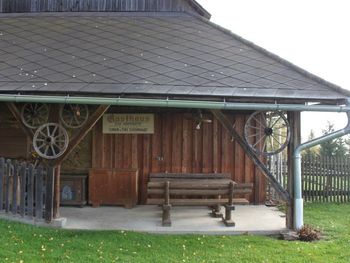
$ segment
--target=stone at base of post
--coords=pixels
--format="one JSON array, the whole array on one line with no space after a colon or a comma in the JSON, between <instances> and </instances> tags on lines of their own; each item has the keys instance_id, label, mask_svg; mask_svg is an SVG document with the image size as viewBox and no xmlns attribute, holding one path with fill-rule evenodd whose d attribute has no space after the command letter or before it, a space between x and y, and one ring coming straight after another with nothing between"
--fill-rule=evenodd
<instances>
[{"instance_id":1,"label":"stone at base of post","mask_svg":"<svg viewBox=\"0 0 350 263\"><path fill-rule=\"evenodd\" d=\"M163 205L163 209L162 222L162 226L169 226L167 227L171 226L171 220L170 215L171 205Z\"/></svg>"},{"instance_id":2,"label":"stone at base of post","mask_svg":"<svg viewBox=\"0 0 350 263\"><path fill-rule=\"evenodd\" d=\"M232 211L235 210L235 206L233 205L224 205L225 209L225 217L222 218L225 225L228 226L235 226L235 222L232 219Z\"/></svg>"},{"instance_id":3,"label":"stone at base of post","mask_svg":"<svg viewBox=\"0 0 350 263\"><path fill-rule=\"evenodd\" d=\"M212 217L217 218L222 218L223 216L223 215L220 211L220 205L218 204L216 205L215 205L211 207L212 211L210 214Z\"/></svg>"}]
</instances>

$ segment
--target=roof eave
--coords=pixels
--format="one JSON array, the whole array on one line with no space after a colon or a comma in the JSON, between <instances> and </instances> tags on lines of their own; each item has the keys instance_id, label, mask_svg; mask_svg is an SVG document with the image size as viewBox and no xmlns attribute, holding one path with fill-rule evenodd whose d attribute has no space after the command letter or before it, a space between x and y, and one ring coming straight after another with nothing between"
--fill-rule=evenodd
<instances>
[{"instance_id":1,"label":"roof eave","mask_svg":"<svg viewBox=\"0 0 350 263\"><path fill-rule=\"evenodd\" d=\"M203 17L209 20L210 20L211 16L211 14L201 5L195 0L187 0L190 6L198 13Z\"/></svg>"}]
</instances>

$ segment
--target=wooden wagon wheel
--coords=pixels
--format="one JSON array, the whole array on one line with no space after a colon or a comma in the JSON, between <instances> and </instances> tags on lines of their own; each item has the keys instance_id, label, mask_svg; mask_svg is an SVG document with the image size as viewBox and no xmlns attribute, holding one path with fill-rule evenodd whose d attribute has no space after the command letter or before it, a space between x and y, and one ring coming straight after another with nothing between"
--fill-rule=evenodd
<instances>
[{"instance_id":1,"label":"wooden wagon wheel","mask_svg":"<svg viewBox=\"0 0 350 263\"><path fill-rule=\"evenodd\" d=\"M61 156L66 150L68 146L69 139L68 134L64 127L56 123L48 123L39 127L34 134L33 141L33 146L37 154L41 157L45 159L55 159Z\"/></svg>"},{"instance_id":2,"label":"wooden wagon wheel","mask_svg":"<svg viewBox=\"0 0 350 263\"><path fill-rule=\"evenodd\" d=\"M24 104L21 110L21 119L24 125L29 128L32 129L36 129L40 126L47 122L49 117L49 107L47 104L37 103L28 103Z\"/></svg>"},{"instance_id":3,"label":"wooden wagon wheel","mask_svg":"<svg viewBox=\"0 0 350 263\"><path fill-rule=\"evenodd\" d=\"M65 104L60 107L60 113L59 111L60 118L63 124L68 128L73 128L73 129L81 127L88 119L89 115L89 110L87 105L71 104Z\"/></svg>"},{"instance_id":4,"label":"wooden wagon wheel","mask_svg":"<svg viewBox=\"0 0 350 263\"><path fill-rule=\"evenodd\" d=\"M286 117L285 118L285 114L279 111L270 111L266 112L262 111L257 111L252 114L248 119L245 125L244 132L245 139L249 145L256 153L268 156L273 155L279 153L284 150L287 146L289 142L290 138L290 126Z\"/></svg>"}]
</instances>

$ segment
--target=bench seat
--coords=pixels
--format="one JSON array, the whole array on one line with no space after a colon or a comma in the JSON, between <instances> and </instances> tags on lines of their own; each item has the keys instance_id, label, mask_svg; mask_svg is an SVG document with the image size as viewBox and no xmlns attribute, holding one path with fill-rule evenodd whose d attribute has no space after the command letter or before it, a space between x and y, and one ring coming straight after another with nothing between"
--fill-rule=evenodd
<instances>
[{"instance_id":1,"label":"bench seat","mask_svg":"<svg viewBox=\"0 0 350 263\"><path fill-rule=\"evenodd\" d=\"M170 214L171 206L208 206L212 207L212 215L216 217L222 217L224 222L228 226L233 226L235 225L231 218L231 211L234 210L234 205L246 205L250 203L247 199L237 195L249 194L252 190L253 185L249 183L236 184L231 178L231 174L207 174L167 173L150 174L150 179L147 186L147 204L152 205L162 205L163 209L163 217L162 222L163 226L171 226ZM225 217L220 212L220 205L225 205Z\"/></svg>"},{"instance_id":2,"label":"bench seat","mask_svg":"<svg viewBox=\"0 0 350 263\"><path fill-rule=\"evenodd\" d=\"M197 199L171 199L170 201L171 205L178 206L210 206L219 204L222 205L229 203L227 198L223 199L201 199L195 198ZM149 198L147 202L148 205L163 205L164 203L164 199L160 198ZM245 198L234 198L233 200L233 204L238 205L249 205L249 201Z\"/></svg>"}]
</instances>

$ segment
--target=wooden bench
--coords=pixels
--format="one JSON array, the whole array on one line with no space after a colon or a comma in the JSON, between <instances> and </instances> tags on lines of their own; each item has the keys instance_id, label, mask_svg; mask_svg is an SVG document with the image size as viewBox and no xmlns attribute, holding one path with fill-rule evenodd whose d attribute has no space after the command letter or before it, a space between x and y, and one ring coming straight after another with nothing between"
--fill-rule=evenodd
<instances>
[{"instance_id":1,"label":"wooden bench","mask_svg":"<svg viewBox=\"0 0 350 263\"><path fill-rule=\"evenodd\" d=\"M226 226L234 226L235 224L232 219L231 213L235 204L249 204L248 200L244 198L233 198L238 194L246 194L252 192L252 184L248 183L241 184L237 184L230 179L231 174L197 174L175 173L156 173L150 175L150 179L147 188L147 204L154 205L162 205L163 212L162 219L162 226L171 226L170 211L172 206L209 206L213 209L211 215L215 217L222 217ZM220 205L225 205L225 215L220 214Z\"/></svg>"}]
</instances>

